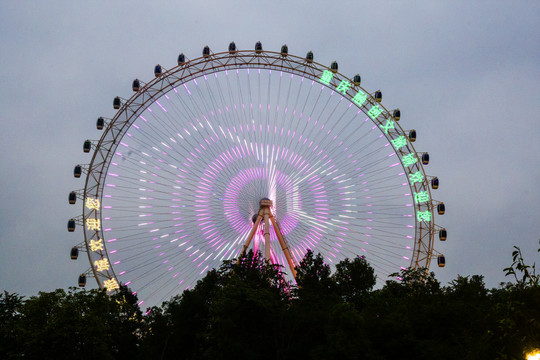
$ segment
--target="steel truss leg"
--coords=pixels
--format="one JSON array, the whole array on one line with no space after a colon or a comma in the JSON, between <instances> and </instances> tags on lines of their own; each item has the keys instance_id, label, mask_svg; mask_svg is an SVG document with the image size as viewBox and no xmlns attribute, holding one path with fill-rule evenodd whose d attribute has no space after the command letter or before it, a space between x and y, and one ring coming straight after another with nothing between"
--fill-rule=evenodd
<instances>
[{"instance_id":1,"label":"steel truss leg","mask_svg":"<svg viewBox=\"0 0 540 360\"><path fill-rule=\"evenodd\" d=\"M249 247L258 228L262 220L264 219L265 229L264 235L265 239L265 258L269 261L271 261L270 228L269 224L271 221L275 233L277 237L283 252L287 260L292 275L296 279L295 265L288 245L277 223L277 222L270 209L272 206L272 201L268 199L262 199L260 202L260 208L258 212L257 217L250 232L242 249L240 257L243 256Z\"/></svg>"}]
</instances>

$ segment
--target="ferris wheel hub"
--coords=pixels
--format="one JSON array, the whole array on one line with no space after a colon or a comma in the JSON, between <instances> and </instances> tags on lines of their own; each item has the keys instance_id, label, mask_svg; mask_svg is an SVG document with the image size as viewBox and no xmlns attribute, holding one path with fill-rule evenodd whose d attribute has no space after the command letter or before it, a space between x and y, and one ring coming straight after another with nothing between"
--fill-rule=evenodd
<instances>
[{"instance_id":1,"label":"ferris wheel hub","mask_svg":"<svg viewBox=\"0 0 540 360\"><path fill-rule=\"evenodd\" d=\"M267 198L264 198L260 200L260 207L272 207L273 205L273 201Z\"/></svg>"}]
</instances>

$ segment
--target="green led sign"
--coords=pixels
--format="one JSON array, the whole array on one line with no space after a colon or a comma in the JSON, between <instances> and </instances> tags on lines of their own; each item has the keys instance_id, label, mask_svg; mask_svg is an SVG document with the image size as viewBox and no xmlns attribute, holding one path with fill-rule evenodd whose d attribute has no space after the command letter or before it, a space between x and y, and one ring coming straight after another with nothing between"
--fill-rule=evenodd
<instances>
[{"instance_id":1,"label":"green led sign","mask_svg":"<svg viewBox=\"0 0 540 360\"><path fill-rule=\"evenodd\" d=\"M372 119L376 119L383 111L378 105L375 105L369 110L368 114Z\"/></svg>"},{"instance_id":2,"label":"green led sign","mask_svg":"<svg viewBox=\"0 0 540 360\"><path fill-rule=\"evenodd\" d=\"M326 85L330 85L330 81L331 81L333 77L333 73L329 70L324 70L323 73L318 81Z\"/></svg>"},{"instance_id":3,"label":"green led sign","mask_svg":"<svg viewBox=\"0 0 540 360\"><path fill-rule=\"evenodd\" d=\"M415 155L415 153L409 153L409 154L405 156L402 158L402 162L405 167L409 167L411 165L415 164L418 160Z\"/></svg>"},{"instance_id":4,"label":"green led sign","mask_svg":"<svg viewBox=\"0 0 540 360\"><path fill-rule=\"evenodd\" d=\"M431 217L432 215L430 211L428 210L424 211L419 211L417 214L417 220L420 221L431 221Z\"/></svg>"},{"instance_id":5,"label":"green led sign","mask_svg":"<svg viewBox=\"0 0 540 360\"><path fill-rule=\"evenodd\" d=\"M391 140L391 142L395 149L398 150L407 144L407 138L406 140L405 136L400 136L395 139Z\"/></svg>"},{"instance_id":6,"label":"green led sign","mask_svg":"<svg viewBox=\"0 0 540 360\"><path fill-rule=\"evenodd\" d=\"M392 120L388 119L384 125L380 125L380 128L384 131L387 135L390 129L395 129L395 122Z\"/></svg>"},{"instance_id":7,"label":"green led sign","mask_svg":"<svg viewBox=\"0 0 540 360\"><path fill-rule=\"evenodd\" d=\"M358 106L361 107L366 103L368 96L367 94L360 90L352 97L352 101ZM329 86L333 78L334 74L331 70L324 70L319 78L319 82L325 85ZM404 167L408 167L418 162L418 160L415 153L410 153L402 157L402 163ZM407 138L403 135L391 140L393 146L397 151L407 145ZM346 94L348 90L352 88L352 84L346 80L341 80L337 86L336 91L343 94ZM388 118L384 124L379 126L385 134L389 135L389 131L395 129L395 121ZM383 112L383 109L377 105L373 105L368 112L368 116L374 120ZM417 182L424 183L424 176L419 170L415 173L410 175L411 185ZM426 193L420 192L422 193L415 193L415 199L416 203L429 201L429 195ZM430 217L432 215L428 212Z\"/></svg>"},{"instance_id":8,"label":"green led sign","mask_svg":"<svg viewBox=\"0 0 540 360\"><path fill-rule=\"evenodd\" d=\"M416 203L421 203L428 202L429 200L429 195L428 191L420 191L422 192L414 193L414 199Z\"/></svg>"},{"instance_id":9,"label":"green led sign","mask_svg":"<svg viewBox=\"0 0 540 360\"><path fill-rule=\"evenodd\" d=\"M349 90L351 87L353 85L349 82L345 80L344 80L342 81L341 81L336 90L337 91L343 93L341 94L346 94L347 90Z\"/></svg>"},{"instance_id":10,"label":"green led sign","mask_svg":"<svg viewBox=\"0 0 540 360\"><path fill-rule=\"evenodd\" d=\"M352 99L352 100L356 105L361 106L364 104L367 99L367 94L361 91L359 91Z\"/></svg>"},{"instance_id":11,"label":"green led sign","mask_svg":"<svg viewBox=\"0 0 540 360\"><path fill-rule=\"evenodd\" d=\"M424 177L421 171L420 170L418 171L410 174L409 177L411 184L419 183L423 183L424 181Z\"/></svg>"},{"instance_id":12,"label":"green led sign","mask_svg":"<svg viewBox=\"0 0 540 360\"><path fill-rule=\"evenodd\" d=\"M334 75L332 71L328 70L324 70L319 79L319 82L328 86L329 86L332 79ZM366 102L368 95L362 91L358 91L352 99L352 100L356 105L361 106ZM352 86L350 82L346 80L342 80L336 88L336 91L345 95ZM373 105L368 112L368 116L372 119L376 119L383 111L378 105Z\"/></svg>"}]
</instances>

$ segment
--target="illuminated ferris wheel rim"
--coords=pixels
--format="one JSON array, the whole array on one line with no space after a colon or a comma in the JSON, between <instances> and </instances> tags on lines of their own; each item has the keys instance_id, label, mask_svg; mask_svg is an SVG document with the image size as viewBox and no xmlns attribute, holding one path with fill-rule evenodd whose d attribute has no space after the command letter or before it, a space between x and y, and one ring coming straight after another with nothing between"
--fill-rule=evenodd
<instances>
[{"instance_id":1,"label":"illuminated ferris wheel rim","mask_svg":"<svg viewBox=\"0 0 540 360\"><path fill-rule=\"evenodd\" d=\"M82 197L85 202L93 199L101 201L106 177L110 163L121 140L131 126L148 107L172 90L200 77L232 70L249 69L280 71L318 82L334 91L338 92L352 104L358 107L378 127L389 142L397 144L396 139L407 137L407 142L400 141L396 153L406 174L421 172L424 181L409 183L411 194L426 193L429 200L421 203L414 202L415 215L415 240L410 264L412 268L423 267L428 268L432 257L434 233L437 227L434 223L434 209L438 203L431 198L431 192L421 160L408 137L395 118L375 97L362 88L359 84L337 72L337 66L328 67L305 58L282 53L258 50L252 51L242 51L237 50L212 54L206 54L202 57L185 62L169 70L156 73L155 79L141 87L131 98L123 103L117 113L106 125L106 130L96 145L92 159L86 170L86 182ZM91 208L83 205L83 214L79 221L83 225L86 250L91 264L109 256L104 243L101 252L93 250L92 243L99 239L105 239L102 228L85 226L90 219L98 220L103 223L102 210L98 208ZM105 282L117 279L112 266L104 270L92 265L92 272L101 287L109 288ZM403 157L414 154L415 162L408 166L403 165ZM354 98L360 93L366 97L360 105ZM369 111L374 108L379 109L375 115ZM426 214L419 218L418 213Z\"/></svg>"}]
</instances>

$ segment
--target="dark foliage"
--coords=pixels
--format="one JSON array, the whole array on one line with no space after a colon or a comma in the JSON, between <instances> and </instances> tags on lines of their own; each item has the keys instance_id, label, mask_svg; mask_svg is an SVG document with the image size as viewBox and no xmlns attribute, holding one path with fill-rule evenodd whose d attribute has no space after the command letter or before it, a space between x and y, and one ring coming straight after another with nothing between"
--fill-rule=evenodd
<instances>
[{"instance_id":1,"label":"dark foliage","mask_svg":"<svg viewBox=\"0 0 540 360\"><path fill-rule=\"evenodd\" d=\"M51 359L129 359L136 359L138 355L138 346L140 338L138 331L142 316L137 306L136 299L124 289L115 296L108 296L102 291L93 290L89 291L71 289L67 292L61 289L48 293L43 292L24 301L20 298L6 293L1 298L0 303L5 320L1 322L0 331L7 336L1 339L0 358Z\"/></svg>"},{"instance_id":2,"label":"dark foliage","mask_svg":"<svg viewBox=\"0 0 540 360\"><path fill-rule=\"evenodd\" d=\"M0 358L55 359L352 359L380 359L403 358L426 359L524 359L526 352L540 347L540 288L534 266L525 264L518 248L513 254L513 264L504 271L516 279L515 284L506 284L497 289L486 289L482 276L459 277L443 288L433 274L421 269L403 270L381 288L374 290L375 280L374 271L364 258L347 259L337 264L333 273L321 256L309 251L297 268L297 285L287 282L281 268L271 264L257 254L250 252L237 261L225 262L220 269L211 271L191 289L154 308L145 317L141 314L136 297L126 287L112 297L98 290L58 290L48 293L42 292L28 299L6 292L0 295Z\"/></svg>"}]
</instances>

